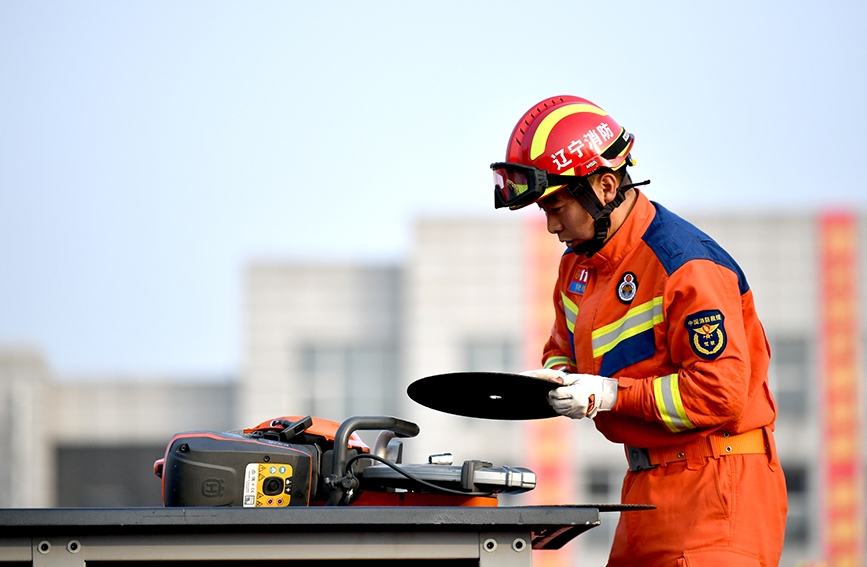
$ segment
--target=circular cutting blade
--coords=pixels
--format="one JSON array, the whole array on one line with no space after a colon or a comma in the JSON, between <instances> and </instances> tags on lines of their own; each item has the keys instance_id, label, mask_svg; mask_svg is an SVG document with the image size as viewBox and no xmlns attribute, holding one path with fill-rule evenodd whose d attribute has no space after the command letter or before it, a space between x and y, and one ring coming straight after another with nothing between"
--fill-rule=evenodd
<instances>
[{"instance_id":1,"label":"circular cutting blade","mask_svg":"<svg viewBox=\"0 0 867 567\"><path fill-rule=\"evenodd\" d=\"M407 389L408 396L417 403L432 409L460 416L489 419L514 420L540 419L558 416L547 402L547 392L560 386L558 382L520 374L492 372L456 372L425 377L413 382Z\"/></svg>"}]
</instances>

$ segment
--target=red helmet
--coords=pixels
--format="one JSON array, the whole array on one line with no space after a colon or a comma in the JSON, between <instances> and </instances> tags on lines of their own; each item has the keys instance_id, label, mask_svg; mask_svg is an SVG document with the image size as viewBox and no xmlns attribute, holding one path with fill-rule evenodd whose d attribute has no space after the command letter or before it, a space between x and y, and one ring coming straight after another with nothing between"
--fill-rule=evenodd
<instances>
[{"instance_id":1,"label":"red helmet","mask_svg":"<svg viewBox=\"0 0 867 567\"><path fill-rule=\"evenodd\" d=\"M532 108L519 120L510 137L505 162L492 165L497 181L496 206L517 209L535 202L561 189L566 181L558 176L588 176L602 168L617 170L625 164L632 165L630 152L634 143L634 136L621 127L602 109L588 100L573 96L560 96L543 100Z\"/></svg>"}]
</instances>

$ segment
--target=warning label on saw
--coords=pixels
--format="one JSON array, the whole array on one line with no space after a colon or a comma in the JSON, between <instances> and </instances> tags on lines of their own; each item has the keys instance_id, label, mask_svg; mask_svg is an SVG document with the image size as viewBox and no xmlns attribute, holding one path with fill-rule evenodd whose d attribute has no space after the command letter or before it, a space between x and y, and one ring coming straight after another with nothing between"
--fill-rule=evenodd
<instances>
[{"instance_id":1,"label":"warning label on saw","mask_svg":"<svg viewBox=\"0 0 867 567\"><path fill-rule=\"evenodd\" d=\"M293 467L288 464L250 463L246 466L244 478L243 499L243 507L281 507L289 505L292 486Z\"/></svg>"}]
</instances>

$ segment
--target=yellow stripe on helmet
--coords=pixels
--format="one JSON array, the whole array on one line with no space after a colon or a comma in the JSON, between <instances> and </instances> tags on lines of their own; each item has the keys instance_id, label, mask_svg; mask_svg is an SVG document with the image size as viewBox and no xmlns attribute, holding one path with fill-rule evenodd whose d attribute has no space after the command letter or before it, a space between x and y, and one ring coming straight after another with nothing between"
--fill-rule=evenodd
<instances>
[{"instance_id":1,"label":"yellow stripe on helmet","mask_svg":"<svg viewBox=\"0 0 867 567\"><path fill-rule=\"evenodd\" d=\"M600 108L596 106L588 104L570 104L556 108L547 115L541 122L534 135L531 146L530 153L531 160L534 160L545 152L548 137L556 124L565 117L582 112L588 112L604 116L608 114Z\"/></svg>"}]
</instances>

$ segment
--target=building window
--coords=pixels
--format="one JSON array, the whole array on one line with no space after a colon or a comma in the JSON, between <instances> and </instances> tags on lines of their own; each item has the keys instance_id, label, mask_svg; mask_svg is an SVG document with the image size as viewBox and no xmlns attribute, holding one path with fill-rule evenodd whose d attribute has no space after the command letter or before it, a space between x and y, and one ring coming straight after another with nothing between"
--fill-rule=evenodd
<instances>
[{"instance_id":1,"label":"building window","mask_svg":"<svg viewBox=\"0 0 867 567\"><path fill-rule=\"evenodd\" d=\"M465 342L464 349L464 368L470 372L520 372L520 347L519 342L504 338L500 339L472 339Z\"/></svg>"},{"instance_id":2,"label":"building window","mask_svg":"<svg viewBox=\"0 0 867 567\"><path fill-rule=\"evenodd\" d=\"M623 472L619 469L612 469L601 467L589 467L583 471L583 487L586 501L593 504L619 503L621 499L620 491ZM599 526L588 531L585 536L588 544L603 549L609 549L612 543L619 518L619 513L605 512L603 520Z\"/></svg>"},{"instance_id":3,"label":"building window","mask_svg":"<svg viewBox=\"0 0 867 567\"><path fill-rule=\"evenodd\" d=\"M809 533L808 516L807 512L808 506L807 502L808 494L808 470L806 466L798 464L784 464L782 466L785 475L788 501L788 511L786 525L785 540L787 544L795 544L806 545Z\"/></svg>"},{"instance_id":4,"label":"building window","mask_svg":"<svg viewBox=\"0 0 867 567\"><path fill-rule=\"evenodd\" d=\"M301 357L304 374L311 386L311 414L317 417L338 421L354 415L394 414L397 383L397 357L395 349L390 345L371 344L367 345L308 345L302 349Z\"/></svg>"},{"instance_id":5,"label":"building window","mask_svg":"<svg viewBox=\"0 0 867 567\"><path fill-rule=\"evenodd\" d=\"M611 475L608 469L600 468L591 468L587 471L586 486L587 493L593 503L604 503L609 501L612 490Z\"/></svg>"},{"instance_id":6,"label":"building window","mask_svg":"<svg viewBox=\"0 0 867 567\"><path fill-rule=\"evenodd\" d=\"M161 481L153 473L154 462L165 455L166 445L140 446L71 446L61 445L56 448L57 488L56 502L59 507L162 507Z\"/></svg>"},{"instance_id":7,"label":"building window","mask_svg":"<svg viewBox=\"0 0 867 567\"><path fill-rule=\"evenodd\" d=\"M808 411L808 378L811 373L810 360L811 350L809 341L803 337L777 337L770 340L771 356L769 371L769 380L771 389L778 406L781 417L792 416L802 417Z\"/></svg>"}]
</instances>

